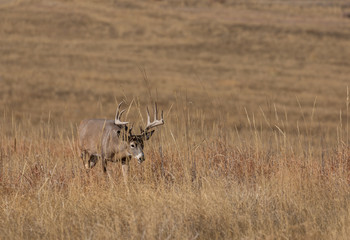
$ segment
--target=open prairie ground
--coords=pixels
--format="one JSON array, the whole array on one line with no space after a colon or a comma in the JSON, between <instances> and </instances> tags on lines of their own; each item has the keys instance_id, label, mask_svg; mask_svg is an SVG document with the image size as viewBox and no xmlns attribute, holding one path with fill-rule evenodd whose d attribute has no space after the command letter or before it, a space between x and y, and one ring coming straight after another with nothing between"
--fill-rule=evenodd
<instances>
[{"instance_id":1,"label":"open prairie ground","mask_svg":"<svg viewBox=\"0 0 350 240\"><path fill-rule=\"evenodd\" d=\"M207 0L129 1L47 1L22 1L0 0L0 167L0 239L347 239L350 234L350 166L349 129L350 38L350 5L345 1L224 1ZM138 126L145 124L145 107L156 101L164 113L165 123L145 145L146 161L140 165L131 160L128 187L123 184L120 163L108 164L109 178L103 175L100 163L87 174L79 157L77 146L76 127L85 118L113 118L117 104L122 99L130 106L124 118Z\"/></svg>"}]
</instances>

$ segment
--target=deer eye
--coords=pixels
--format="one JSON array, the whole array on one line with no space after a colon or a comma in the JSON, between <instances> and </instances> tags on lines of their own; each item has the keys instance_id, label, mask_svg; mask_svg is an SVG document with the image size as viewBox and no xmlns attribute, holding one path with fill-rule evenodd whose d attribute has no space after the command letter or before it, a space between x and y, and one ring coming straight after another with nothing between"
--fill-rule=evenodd
<instances>
[{"instance_id":1,"label":"deer eye","mask_svg":"<svg viewBox=\"0 0 350 240\"><path fill-rule=\"evenodd\" d=\"M133 143L132 142L130 146L132 147L130 148L135 148L135 144Z\"/></svg>"}]
</instances>

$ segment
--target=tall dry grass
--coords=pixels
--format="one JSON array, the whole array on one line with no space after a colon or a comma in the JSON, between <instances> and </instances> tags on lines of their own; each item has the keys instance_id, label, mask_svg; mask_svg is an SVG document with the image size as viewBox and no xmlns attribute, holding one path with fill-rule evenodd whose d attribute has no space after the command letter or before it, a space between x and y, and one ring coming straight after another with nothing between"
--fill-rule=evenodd
<instances>
[{"instance_id":1,"label":"tall dry grass","mask_svg":"<svg viewBox=\"0 0 350 240\"><path fill-rule=\"evenodd\" d=\"M0 239L277 239L346 239L349 235L349 94L345 90L349 82L350 33L346 14L349 10L348 4L339 0L309 1L236 1L196 0L168 1L121 0L81 1L18 0L0 2L0 111L3 115L0 120ZM122 181L120 164L108 164L109 178L103 176L100 163L87 175L77 154L76 139L76 124L84 118L113 118L116 102L122 98L133 105L127 119L141 125L144 106L156 100L165 112L166 124L158 129L145 148L146 160L141 166L132 161L128 190ZM147 69L149 81L141 68Z\"/></svg>"},{"instance_id":2,"label":"tall dry grass","mask_svg":"<svg viewBox=\"0 0 350 240\"><path fill-rule=\"evenodd\" d=\"M308 138L304 134L290 135L276 124L270 132L259 131L259 123L250 118L247 111L247 121L252 130L243 134L234 129L226 128L224 121L221 127L201 125L193 121L201 116L203 121L208 117L202 113L196 113L184 102L179 101L173 105L178 110L171 115L166 115L166 123L146 145L145 152L147 159L141 166L132 160L128 188L123 184L120 164L109 164L110 177L103 176L100 164L87 174L77 154L74 125L65 131L51 122L42 122L40 126L35 126L30 120L14 121L5 113L1 123L1 168L0 189L1 193L0 236L5 239L215 239L285 238L290 239L346 239L349 233L350 189L350 153L346 128L339 126L340 139L332 139L310 132ZM133 106L133 112L139 111ZM299 126L289 126L295 129Z\"/></svg>"}]
</instances>

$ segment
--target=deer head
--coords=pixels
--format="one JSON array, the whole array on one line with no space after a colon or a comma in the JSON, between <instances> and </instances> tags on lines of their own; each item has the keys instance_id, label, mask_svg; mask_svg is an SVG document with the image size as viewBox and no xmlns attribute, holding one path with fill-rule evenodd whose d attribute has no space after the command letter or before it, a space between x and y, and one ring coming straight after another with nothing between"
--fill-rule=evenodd
<instances>
[{"instance_id":1,"label":"deer head","mask_svg":"<svg viewBox=\"0 0 350 240\"><path fill-rule=\"evenodd\" d=\"M161 118L158 120L157 105L155 102L154 109L154 119L151 123L148 107L146 108L147 116L147 124L145 128L140 127L141 134L133 134L132 131L133 127L128 128L127 126L128 122L122 122L120 119L122 115L125 110L120 111L119 109L121 104L120 103L117 109L115 119L115 124L119 126L124 129L127 134L124 135L123 140L127 143L127 147L126 151L128 156L136 159L141 164L145 159L143 151L144 146L144 142L150 139L153 134L155 130L150 131L151 129L164 124L163 111L161 113Z\"/></svg>"}]
</instances>

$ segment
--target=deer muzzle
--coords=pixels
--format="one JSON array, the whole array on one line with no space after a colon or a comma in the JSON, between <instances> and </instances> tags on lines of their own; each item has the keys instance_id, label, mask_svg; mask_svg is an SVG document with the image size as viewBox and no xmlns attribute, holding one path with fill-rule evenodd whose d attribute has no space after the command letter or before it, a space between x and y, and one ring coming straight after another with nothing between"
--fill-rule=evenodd
<instances>
[{"instance_id":1,"label":"deer muzzle","mask_svg":"<svg viewBox=\"0 0 350 240\"><path fill-rule=\"evenodd\" d=\"M140 165L144 160L145 160L144 155L143 153L139 153L139 154L134 157L137 159L137 160Z\"/></svg>"}]
</instances>

